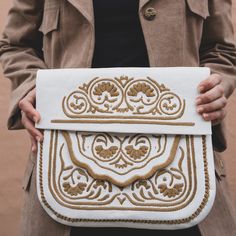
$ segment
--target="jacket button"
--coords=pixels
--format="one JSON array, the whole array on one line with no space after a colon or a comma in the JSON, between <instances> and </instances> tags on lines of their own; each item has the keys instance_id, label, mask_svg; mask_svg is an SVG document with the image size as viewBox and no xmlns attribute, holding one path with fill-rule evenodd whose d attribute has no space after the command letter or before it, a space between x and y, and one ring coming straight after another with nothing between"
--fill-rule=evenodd
<instances>
[{"instance_id":1,"label":"jacket button","mask_svg":"<svg viewBox=\"0 0 236 236\"><path fill-rule=\"evenodd\" d=\"M156 12L155 8L149 7L150 8L146 8L144 12L144 15L145 19L150 21L155 19L155 18L157 14L157 10Z\"/></svg>"}]
</instances>

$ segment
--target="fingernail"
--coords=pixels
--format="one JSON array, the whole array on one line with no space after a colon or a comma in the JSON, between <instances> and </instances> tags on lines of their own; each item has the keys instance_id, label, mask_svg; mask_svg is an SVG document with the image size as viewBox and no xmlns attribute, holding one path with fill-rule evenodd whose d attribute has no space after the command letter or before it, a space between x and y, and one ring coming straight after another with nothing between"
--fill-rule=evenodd
<instances>
[{"instance_id":1,"label":"fingernail","mask_svg":"<svg viewBox=\"0 0 236 236\"><path fill-rule=\"evenodd\" d=\"M203 117L204 119L208 120L209 119L209 115L205 113L204 112Z\"/></svg>"},{"instance_id":2,"label":"fingernail","mask_svg":"<svg viewBox=\"0 0 236 236\"><path fill-rule=\"evenodd\" d=\"M36 147L34 146L32 146L32 150L31 148L32 152L36 152Z\"/></svg>"},{"instance_id":3,"label":"fingernail","mask_svg":"<svg viewBox=\"0 0 236 236\"><path fill-rule=\"evenodd\" d=\"M201 104L202 100L199 98L197 98L196 101L196 105L197 105Z\"/></svg>"},{"instance_id":4,"label":"fingernail","mask_svg":"<svg viewBox=\"0 0 236 236\"><path fill-rule=\"evenodd\" d=\"M42 139L38 136L37 135L36 139L38 142L42 142Z\"/></svg>"},{"instance_id":5,"label":"fingernail","mask_svg":"<svg viewBox=\"0 0 236 236\"><path fill-rule=\"evenodd\" d=\"M199 108L197 108L197 112L200 113L202 113L204 109L201 107Z\"/></svg>"},{"instance_id":6,"label":"fingernail","mask_svg":"<svg viewBox=\"0 0 236 236\"><path fill-rule=\"evenodd\" d=\"M38 123L38 120L36 116L33 116L33 119L35 123Z\"/></svg>"},{"instance_id":7,"label":"fingernail","mask_svg":"<svg viewBox=\"0 0 236 236\"><path fill-rule=\"evenodd\" d=\"M199 94L200 93L203 92L204 88L203 86L199 86L198 89Z\"/></svg>"}]
</instances>

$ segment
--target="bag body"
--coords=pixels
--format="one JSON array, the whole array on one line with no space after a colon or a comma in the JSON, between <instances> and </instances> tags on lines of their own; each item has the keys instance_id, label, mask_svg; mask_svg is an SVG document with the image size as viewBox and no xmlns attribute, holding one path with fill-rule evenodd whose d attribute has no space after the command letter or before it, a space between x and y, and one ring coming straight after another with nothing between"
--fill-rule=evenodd
<instances>
[{"instance_id":1,"label":"bag body","mask_svg":"<svg viewBox=\"0 0 236 236\"><path fill-rule=\"evenodd\" d=\"M37 127L44 130L44 141L39 146L37 162L37 190L39 199L43 207L52 218L60 223L72 226L101 227L124 227L154 229L177 229L190 227L197 224L207 216L213 204L215 193L215 184L214 169L210 122L206 122L195 112L195 99L197 95L197 85L209 76L209 68L113 68L109 69L74 69L42 70L38 72L36 88L37 92L37 108L42 118Z\"/></svg>"}]
</instances>

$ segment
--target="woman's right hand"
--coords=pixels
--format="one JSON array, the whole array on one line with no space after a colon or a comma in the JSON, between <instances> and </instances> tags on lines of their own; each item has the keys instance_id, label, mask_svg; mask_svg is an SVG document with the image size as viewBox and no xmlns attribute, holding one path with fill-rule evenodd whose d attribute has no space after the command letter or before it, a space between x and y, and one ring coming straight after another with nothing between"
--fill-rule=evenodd
<instances>
[{"instance_id":1,"label":"woman's right hand","mask_svg":"<svg viewBox=\"0 0 236 236\"><path fill-rule=\"evenodd\" d=\"M21 121L24 127L25 127L29 134L30 135L32 152L36 154L37 152L37 141L40 142L44 141L43 140L43 135L39 130L35 128L35 123L38 123L40 119L40 115L37 111L34 106L35 106L36 93L36 89L35 88L29 92L19 103L19 107L21 110L22 117Z\"/></svg>"}]
</instances>

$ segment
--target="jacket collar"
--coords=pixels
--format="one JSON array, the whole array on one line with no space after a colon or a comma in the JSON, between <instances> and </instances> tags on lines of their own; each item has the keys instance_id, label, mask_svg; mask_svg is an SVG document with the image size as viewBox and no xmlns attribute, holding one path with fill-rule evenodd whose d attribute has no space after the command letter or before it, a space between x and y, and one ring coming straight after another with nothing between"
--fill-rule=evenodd
<instances>
[{"instance_id":1,"label":"jacket collar","mask_svg":"<svg viewBox=\"0 0 236 236\"><path fill-rule=\"evenodd\" d=\"M91 23L93 23L94 19L93 6L93 0L66 0L69 2L77 9L78 9L85 18ZM151 0L140 0L139 9L140 10Z\"/></svg>"}]
</instances>

